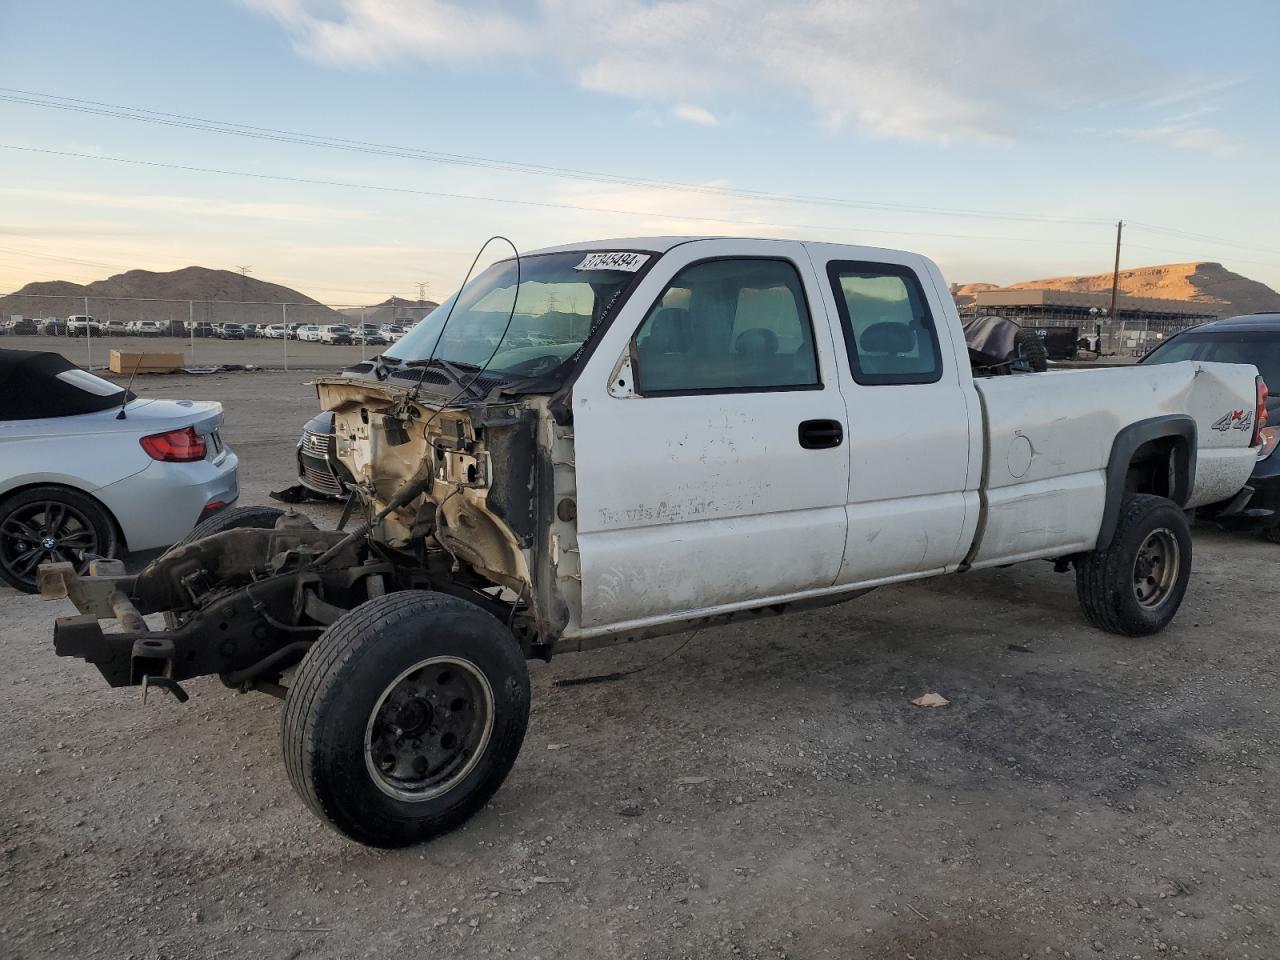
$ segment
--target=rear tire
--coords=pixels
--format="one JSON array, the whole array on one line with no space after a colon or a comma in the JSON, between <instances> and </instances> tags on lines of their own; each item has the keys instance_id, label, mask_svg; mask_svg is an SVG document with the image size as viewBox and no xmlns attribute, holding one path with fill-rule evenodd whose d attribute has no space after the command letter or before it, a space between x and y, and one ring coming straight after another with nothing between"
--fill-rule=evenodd
<instances>
[{"instance_id":1,"label":"rear tire","mask_svg":"<svg viewBox=\"0 0 1280 960\"><path fill-rule=\"evenodd\" d=\"M404 591L375 598L351 610L331 625L308 652L288 692L282 728L282 754L293 787L314 813L349 838L366 845L393 848L425 841L457 827L483 806L506 778L519 752L527 728L530 698L527 665L519 646L500 621L474 605L455 597L424 591Z\"/></svg>"},{"instance_id":2,"label":"rear tire","mask_svg":"<svg viewBox=\"0 0 1280 960\"><path fill-rule=\"evenodd\" d=\"M1184 597L1191 570L1192 544L1187 518L1179 506L1166 498L1144 494L1126 495L1110 545L1082 556L1076 563L1077 596L1083 612L1094 626L1111 633L1128 636L1151 635L1164 629L1176 614Z\"/></svg>"},{"instance_id":3,"label":"rear tire","mask_svg":"<svg viewBox=\"0 0 1280 960\"><path fill-rule=\"evenodd\" d=\"M1265 539L1273 543L1280 544L1280 524L1277 524L1264 528L1263 534Z\"/></svg>"},{"instance_id":4,"label":"rear tire","mask_svg":"<svg viewBox=\"0 0 1280 960\"><path fill-rule=\"evenodd\" d=\"M87 570L90 556L109 558L117 556L119 544L115 522L106 509L96 500L71 488L56 486L40 486L24 490L0 502L0 579L26 593L38 593L38 566L44 563L66 561L74 563L79 574Z\"/></svg>"}]
</instances>

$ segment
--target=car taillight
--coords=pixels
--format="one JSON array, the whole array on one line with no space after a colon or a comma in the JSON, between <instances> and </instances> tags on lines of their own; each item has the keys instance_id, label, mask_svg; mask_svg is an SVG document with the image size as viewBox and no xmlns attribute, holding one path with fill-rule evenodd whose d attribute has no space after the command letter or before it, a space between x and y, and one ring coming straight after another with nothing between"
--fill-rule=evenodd
<instances>
[{"instance_id":1,"label":"car taillight","mask_svg":"<svg viewBox=\"0 0 1280 960\"><path fill-rule=\"evenodd\" d=\"M1261 447L1258 454L1258 460L1265 459L1271 455L1280 444L1280 426L1268 426L1259 431L1261 442Z\"/></svg>"},{"instance_id":2,"label":"car taillight","mask_svg":"<svg viewBox=\"0 0 1280 960\"><path fill-rule=\"evenodd\" d=\"M1269 415L1266 405L1269 393L1266 383L1261 376L1256 376L1256 403L1254 421L1254 430L1250 446L1258 446L1264 444L1263 432L1269 425Z\"/></svg>"},{"instance_id":3,"label":"car taillight","mask_svg":"<svg viewBox=\"0 0 1280 960\"><path fill-rule=\"evenodd\" d=\"M143 437L140 442L144 450L155 460L169 462L190 462L202 460L206 455L206 445L204 439L190 426L180 430L175 430Z\"/></svg>"}]
</instances>

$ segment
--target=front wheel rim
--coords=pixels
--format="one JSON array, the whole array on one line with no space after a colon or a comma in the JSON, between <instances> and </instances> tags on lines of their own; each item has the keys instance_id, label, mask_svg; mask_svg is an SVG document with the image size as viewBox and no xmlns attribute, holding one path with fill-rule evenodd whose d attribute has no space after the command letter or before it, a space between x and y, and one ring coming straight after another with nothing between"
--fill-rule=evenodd
<instances>
[{"instance_id":1,"label":"front wheel rim","mask_svg":"<svg viewBox=\"0 0 1280 960\"><path fill-rule=\"evenodd\" d=\"M1140 546L1134 561L1133 586L1135 598L1142 607L1152 609L1159 607L1168 600L1178 579L1181 565L1181 550L1176 536L1167 528L1160 528L1151 532Z\"/></svg>"},{"instance_id":2,"label":"front wheel rim","mask_svg":"<svg viewBox=\"0 0 1280 960\"><path fill-rule=\"evenodd\" d=\"M494 724L494 697L489 681L474 663L457 657L441 656L420 661L399 674L384 690L371 710L364 737L365 766L379 790L396 799L420 803L446 794L473 771L491 740Z\"/></svg>"}]
</instances>

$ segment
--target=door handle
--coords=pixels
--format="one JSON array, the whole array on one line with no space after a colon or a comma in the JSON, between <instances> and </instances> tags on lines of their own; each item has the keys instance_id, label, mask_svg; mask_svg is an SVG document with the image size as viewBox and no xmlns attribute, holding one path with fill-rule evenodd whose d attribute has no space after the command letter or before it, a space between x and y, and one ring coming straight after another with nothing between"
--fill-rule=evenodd
<instances>
[{"instance_id":1,"label":"door handle","mask_svg":"<svg viewBox=\"0 0 1280 960\"><path fill-rule=\"evenodd\" d=\"M842 443L844 434L842 425L838 420L824 419L815 419L800 422L798 429L798 439L801 447L807 449L824 449L837 447Z\"/></svg>"}]
</instances>

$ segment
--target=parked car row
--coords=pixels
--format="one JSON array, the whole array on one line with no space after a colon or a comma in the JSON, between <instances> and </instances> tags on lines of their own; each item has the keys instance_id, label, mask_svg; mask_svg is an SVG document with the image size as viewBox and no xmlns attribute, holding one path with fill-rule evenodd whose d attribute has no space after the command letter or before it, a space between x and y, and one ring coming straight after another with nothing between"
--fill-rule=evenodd
<instances>
[{"instance_id":1,"label":"parked car row","mask_svg":"<svg viewBox=\"0 0 1280 960\"><path fill-rule=\"evenodd\" d=\"M195 321L112 320L103 322L89 315L74 315L64 318L12 318L0 322L0 335L23 336L37 335L83 337L147 336L152 337L171 336L239 340L260 338L271 339L287 339L345 345L355 343L380 346L395 343L412 327L408 325L344 324L271 324Z\"/></svg>"}]
</instances>

